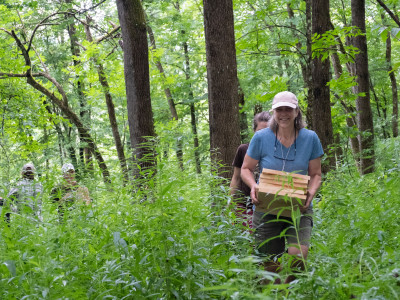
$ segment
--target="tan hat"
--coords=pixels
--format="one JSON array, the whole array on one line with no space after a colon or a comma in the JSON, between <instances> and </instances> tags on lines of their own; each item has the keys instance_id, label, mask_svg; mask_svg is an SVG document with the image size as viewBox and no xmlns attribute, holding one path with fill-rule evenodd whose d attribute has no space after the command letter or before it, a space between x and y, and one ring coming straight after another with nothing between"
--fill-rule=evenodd
<instances>
[{"instance_id":1,"label":"tan hat","mask_svg":"<svg viewBox=\"0 0 400 300\"><path fill-rule=\"evenodd\" d=\"M28 171L32 171L30 172L35 173L35 169L36 170L33 164L32 163L28 163L24 165L22 169L22 173L26 173Z\"/></svg>"},{"instance_id":2,"label":"tan hat","mask_svg":"<svg viewBox=\"0 0 400 300\"><path fill-rule=\"evenodd\" d=\"M275 95L275 96L273 100L271 111L279 107L283 107L284 106L294 108L294 109L298 107L298 100L295 94L292 93L288 91L284 91Z\"/></svg>"}]
</instances>

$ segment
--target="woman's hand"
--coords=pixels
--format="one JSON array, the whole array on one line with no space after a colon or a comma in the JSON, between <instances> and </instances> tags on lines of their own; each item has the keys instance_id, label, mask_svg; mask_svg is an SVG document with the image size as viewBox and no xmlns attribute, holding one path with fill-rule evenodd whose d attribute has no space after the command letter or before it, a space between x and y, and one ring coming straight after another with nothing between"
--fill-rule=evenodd
<instances>
[{"instance_id":1,"label":"woman's hand","mask_svg":"<svg viewBox=\"0 0 400 300\"><path fill-rule=\"evenodd\" d=\"M319 188L321 183L321 158L317 158L313 160L312 159L309 163L308 174L310 176L310 180L308 185L308 189L306 201L305 205L300 208L301 213L305 213L310 206L314 197L314 196Z\"/></svg>"},{"instance_id":2,"label":"woman's hand","mask_svg":"<svg viewBox=\"0 0 400 300\"><path fill-rule=\"evenodd\" d=\"M258 184L254 184L251 189L250 196L252 200L252 202L254 205L258 205L259 204L258 197Z\"/></svg>"},{"instance_id":3,"label":"woman's hand","mask_svg":"<svg viewBox=\"0 0 400 300\"><path fill-rule=\"evenodd\" d=\"M257 198L258 196L258 190L257 192L258 185L255 180L254 177L254 171L258 162L259 161L252 158L246 154L244 160L241 170L241 177L247 186L251 188L250 196L254 205L257 205L259 202Z\"/></svg>"},{"instance_id":4,"label":"woman's hand","mask_svg":"<svg viewBox=\"0 0 400 300\"><path fill-rule=\"evenodd\" d=\"M304 206L299 207L302 214L306 213L307 209L310 207L313 197L309 192L307 192L307 196L306 201Z\"/></svg>"}]
</instances>

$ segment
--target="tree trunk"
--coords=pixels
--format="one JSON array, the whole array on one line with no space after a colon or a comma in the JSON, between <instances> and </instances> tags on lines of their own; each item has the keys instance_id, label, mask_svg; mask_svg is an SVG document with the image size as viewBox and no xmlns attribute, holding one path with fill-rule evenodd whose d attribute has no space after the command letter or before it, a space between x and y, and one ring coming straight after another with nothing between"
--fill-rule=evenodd
<instances>
[{"instance_id":1,"label":"tree trunk","mask_svg":"<svg viewBox=\"0 0 400 300\"><path fill-rule=\"evenodd\" d=\"M64 134L63 136L61 128L59 124L59 123L53 121L51 117L50 118L50 120L53 124L57 133L57 137L59 150L59 155L60 163L61 167L64 163L64 160L65 154L63 150L65 143ZM46 102L48 101L44 101L43 103L50 116L53 114L53 112L48 103Z\"/></svg>"},{"instance_id":2,"label":"tree trunk","mask_svg":"<svg viewBox=\"0 0 400 300\"><path fill-rule=\"evenodd\" d=\"M263 108L261 104L259 103L258 103L254 105L253 115L255 116L257 114L262 112L263 110Z\"/></svg>"},{"instance_id":3,"label":"tree trunk","mask_svg":"<svg viewBox=\"0 0 400 300\"><path fill-rule=\"evenodd\" d=\"M173 120L178 121L178 113L177 113L175 104L170 88L166 86L164 86L164 92L168 102L171 114ZM183 142L181 138L177 137L176 142L177 149L176 150L176 154L178 161L179 166L181 170L184 170L183 157ZM151 27L147 23L147 30L150 42L151 47L151 51L154 51L156 48L156 43L153 31ZM156 58L156 64L157 68L164 79L166 79L166 77L163 66L162 65L160 59Z\"/></svg>"},{"instance_id":4,"label":"tree trunk","mask_svg":"<svg viewBox=\"0 0 400 300\"><path fill-rule=\"evenodd\" d=\"M99 80L102 85L107 107L109 119L115 144L120 165L123 176L125 182L129 182L129 176L128 171L123 145L121 141L117 120L115 112L115 108L109 86L108 82L103 66L99 60L95 57L94 61L97 69ZM93 40L89 25L90 21L87 17L85 27L86 37L89 42L93 42Z\"/></svg>"},{"instance_id":5,"label":"tree trunk","mask_svg":"<svg viewBox=\"0 0 400 300\"><path fill-rule=\"evenodd\" d=\"M154 167L156 163L154 155L153 145L149 144L155 135L154 129L153 116L150 94L148 51L146 24L144 12L140 0L116 0L117 7L122 33L124 56L124 70L126 90L131 145L133 150L133 158L140 168L135 168L135 177L140 178L144 178L146 174L140 173L140 170L150 169Z\"/></svg>"},{"instance_id":6,"label":"tree trunk","mask_svg":"<svg viewBox=\"0 0 400 300\"><path fill-rule=\"evenodd\" d=\"M386 99L384 99L385 101L385 103L382 105L380 100L376 92L372 81L370 77L369 83L370 85L370 90L372 93L372 97L373 95L376 104L376 108L377 112L379 118L383 118L383 120L384 124L388 124L387 123L387 119L386 106ZM385 125L384 125L382 127L382 132L384 139L388 138L388 135L387 130ZM382 109L382 113L381 115L381 111Z\"/></svg>"},{"instance_id":7,"label":"tree trunk","mask_svg":"<svg viewBox=\"0 0 400 300\"><path fill-rule=\"evenodd\" d=\"M36 74L32 74L32 65L29 53L25 47L17 36L14 31L10 32L6 31L16 42L18 47L21 51L24 58L27 69L26 73L21 76L27 78L27 83L50 99L54 104L58 106L66 117L77 127L80 137L86 142L87 142L91 152L94 154L102 173L105 182L109 183L109 172L103 158L90 134L89 130L85 128L80 119L71 109L68 105L68 99L64 90L60 84L52 77L47 73L40 72ZM56 87L62 99L58 98L55 93L48 89L39 82L35 80L34 75L45 77L48 80Z\"/></svg>"},{"instance_id":8,"label":"tree trunk","mask_svg":"<svg viewBox=\"0 0 400 300\"><path fill-rule=\"evenodd\" d=\"M332 152L330 154L330 147L333 143L333 131L330 101L330 90L327 84L330 80L330 66L329 59L322 60L322 55L312 60L312 70L313 86L312 90L313 94L313 107L312 111L313 115L313 127L320 139L325 153L328 155L328 164L323 164L323 172L326 173L335 166L335 158ZM329 22L330 18L329 13L329 0L312 0L312 34L322 35L329 30Z\"/></svg>"},{"instance_id":9,"label":"tree trunk","mask_svg":"<svg viewBox=\"0 0 400 300\"><path fill-rule=\"evenodd\" d=\"M312 87L313 83L312 78L312 69L311 71L312 63L311 64L312 56L311 37L312 25L311 4L311 0L306 0L306 55L304 55L304 62L301 56L299 60L304 83L304 87L307 92L307 109L305 113L306 121L309 129L313 129L313 112L313 91ZM290 4L287 4L287 10L289 18L292 19L294 18L294 13L292 9ZM303 47L301 42L297 42L296 47L298 52L301 53ZM290 25L293 30L297 27L292 22ZM300 40L300 37L297 36L297 32L293 34Z\"/></svg>"},{"instance_id":10,"label":"tree trunk","mask_svg":"<svg viewBox=\"0 0 400 300\"><path fill-rule=\"evenodd\" d=\"M391 83L392 95L392 131L393 137L397 137L398 135L398 92L397 83L395 75L395 73L393 70L391 60L391 38L390 33L389 31L388 36L386 42L386 56L387 66Z\"/></svg>"},{"instance_id":11,"label":"tree trunk","mask_svg":"<svg viewBox=\"0 0 400 300\"><path fill-rule=\"evenodd\" d=\"M388 8L382 0L377 0L377 1L382 8L385 9L385 10L396 23L400 28L400 21L399 17Z\"/></svg>"},{"instance_id":12,"label":"tree trunk","mask_svg":"<svg viewBox=\"0 0 400 300\"><path fill-rule=\"evenodd\" d=\"M72 132L72 128L69 126L68 122L62 122L66 138L67 138L67 145L66 149L70 159L71 163L75 166L75 170L77 178L80 179L83 177L81 165L79 163L78 158L76 154L76 139L75 132Z\"/></svg>"},{"instance_id":13,"label":"tree trunk","mask_svg":"<svg viewBox=\"0 0 400 300\"><path fill-rule=\"evenodd\" d=\"M76 87L80 106L80 117L83 123L86 128L90 129L90 120L87 103L84 93L84 83L78 75ZM77 67L81 62L77 59L80 55L80 50L78 46L78 41L76 29L74 22L74 19L71 19L71 23L67 26L67 30L69 35L70 41L70 46L71 52L73 56L73 61L74 67ZM85 161L84 156L85 148L80 144L79 151L80 164L82 167L82 169L85 169ZM72 3L72 0L66 0L66 3Z\"/></svg>"},{"instance_id":14,"label":"tree trunk","mask_svg":"<svg viewBox=\"0 0 400 300\"><path fill-rule=\"evenodd\" d=\"M81 121L77 115L71 110L69 106L65 104L62 100L58 98L49 90L36 81L32 76L28 76L27 81L31 86L45 95L60 108L63 113L77 128L80 136L83 140L87 142L90 150L94 155L102 172L105 183L110 183L109 177L110 175L106 164L102 156L89 132L83 125ZM50 76L46 75L49 80L52 79Z\"/></svg>"},{"instance_id":15,"label":"tree trunk","mask_svg":"<svg viewBox=\"0 0 400 300\"><path fill-rule=\"evenodd\" d=\"M358 96L356 103L358 124L360 133L361 172L363 174L372 173L374 170L375 159L374 140L374 134L372 112L370 103L369 82L368 60L365 24L365 0L351 0L352 21L352 25L358 28L362 33L362 35L355 36L353 40L354 46L360 50L360 53L355 55L356 81L358 85L356 88L358 93L364 93L364 96Z\"/></svg>"},{"instance_id":16,"label":"tree trunk","mask_svg":"<svg viewBox=\"0 0 400 300\"><path fill-rule=\"evenodd\" d=\"M169 88L170 87L164 86L164 92L166 96L170 110L172 118L173 119L178 120L178 115L176 109L175 103L173 99L172 94ZM150 42L151 47L151 51L157 50L156 43L153 31L149 24L147 24L147 30ZM166 76L162 65L160 59L156 58L156 66L163 78L166 79Z\"/></svg>"},{"instance_id":17,"label":"tree trunk","mask_svg":"<svg viewBox=\"0 0 400 300\"><path fill-rule=\"evenodd\" d=\"M204 19L207 65L208 92L209 102L210 142L211 157L220 176L227 178L231 178L232 169L231 166L237 148L240 143L239 112L238 107L238 91L237 72L234 28L233 5L232 0L203 0L204 8ZM219 164L222 164L222 168L219 168Z\"/></svg>"},{"instance_id":18,"label":"tree trunk","mask_svg":"<svg viewBox=\"0 0 400 300\"><path fill-rule=\"evenodd\" d=\"M343 71L338 54L335 51L331 56L332 63L336 79L340 78L343 72ZM353 155L354 158L358 167L359 167L360 162L359 161L359 142L357 136L349 136L350 143ZM346 119L347 126L350 128L357 128L357 124L355 119L354 118L354 117L347 116ZM346 114L349 115L354 113L354 108L347 105L346 104L343 100L344 99L339 99L342 101L340 101L344 109ZM346 92L342 98L346 98L347 93ZM339 145L336 147L340 147Z\"/></svg>"},{"instance_id":19,"label":"tree trunk","mask_svg":"<svg viewBox=\"0 0 400 300\"><path fill-rule=\"evenodd\" d=\"M307 92L307 98L308 102L306 114L306 121L308 125L309 129L313 129L314 131L313 124L313 115L314 98L313 91L312 68L312 40L311 36L312 28L312 5L311 0L305 0L306 4L306 56L305 69L304 80L306 84Z\"/></svg>"},{"instance_id":20,"label":"tree trunk","mask_svg":"<svg viewBox=\"0 0 400 300\"><path fill-rule=\"evenodd\" d=\"M241 143L245 143L249 136L248 131L247 115L245 111L242 109L244 109L245 101L245 96L242 89L241 90L240 83L238 87L239 105L239 119L240 127Z\"/></svg>"},{"instance_id":21,"label":"tree trunk","mask_svg":"<svg viewBox=\"0 0 400 300\"><path fill-rule=\"evenodd\" d=\"M360 167L360 153L358 136L352 135L352 133L349 137L352 151L358 170ZM342 76L343 70L338 53L334 51L331 56L332 64L336 79L338 79ZM352 105L348 105L341 99L341 103L347 115L352 115L355 113L355 109ZM348 116L346 119L347 126L350 128L357 128L357 120L352 116ZM340 39L340 37L336 36L338 44L339 51L346 55L345 49ZM350 74L355 74L352 71L352 64L347 63L346 66ZM344 99L348 98L348 92L345 92L343 96ZM334 28L332 23L330 21L330 29L333 30Z\"/></svg>"},{"instance_id":22,"label":"tree trunk","mask_svg":"<svg viewBox=\"0 0 400 300\"><path fill-rule=\"evenodd\" d=\"M196 170L197 174L201 174L200 154L199 151L199 142L197 129L197 125L195 109L195 105L193 92L192 87L190 80L191 79L190 64L190 59L188 49L188 45L186 41L183 44L185 59L185 77L188 84L189 94L189 100L190 104L189 105L190 109L191 121L192 132L193 136L194 151Z\"/></svg>"}]
</instances>

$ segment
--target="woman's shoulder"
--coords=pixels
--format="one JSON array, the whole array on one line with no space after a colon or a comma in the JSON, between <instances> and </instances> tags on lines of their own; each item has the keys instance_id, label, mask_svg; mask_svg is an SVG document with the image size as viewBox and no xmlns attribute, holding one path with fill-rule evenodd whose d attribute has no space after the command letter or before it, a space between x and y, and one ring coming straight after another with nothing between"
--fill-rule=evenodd
<instances>
[{"instance_id":1,"label":"woman's shoulder","mask_svg":"<svg viewBox=\"0 0 400 300\"><path fill-rule=\"evenodd\" d=\"M266 128L259 130L256 132L255 131L254 137L264 137L273 136L274 134L272 130L268 127L269 128Z\"/></svg>"},{"instance_id":2,"label":"woman's shoulder","mask_svg":"<svg viewBox=\"0 0 400 300\"><path fill-rule=\"evenodd\" d=\"M246 144L242 144L238 147L237 151L244 151L242 150L247 151L248 147L249 147L249 143L244 143Z\"/></svg>"},{"instance_id":3,"label":"woman's shoulder","mask_svg":"<svg viewBox=\"0 0 400 300\"><path fill-rule=\"evenodd\" d=\"M301 128L299 132L299 136L301 135L305 137L317 137L318 139L318 136L315 131L305 128Z\"/></svg>"}]
</instances>

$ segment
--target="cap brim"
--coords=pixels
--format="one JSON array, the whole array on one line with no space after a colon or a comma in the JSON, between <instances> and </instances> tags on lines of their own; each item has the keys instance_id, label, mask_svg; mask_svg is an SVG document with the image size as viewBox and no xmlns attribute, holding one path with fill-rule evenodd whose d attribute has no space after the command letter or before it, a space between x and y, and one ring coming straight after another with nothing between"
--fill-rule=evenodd
<instances>
[{"instance_id":1,"label":"cap brim","mask_svg":"<svg viewBox=\"0 0 400 300\"><path fill-rule=\"evenodd\" d=\"M297 105L289 102L279 102L273 105L272 106L271 110L273 110L279 107L290 107L294 109L298 106Z\"/></svg>"}]
</instances>

